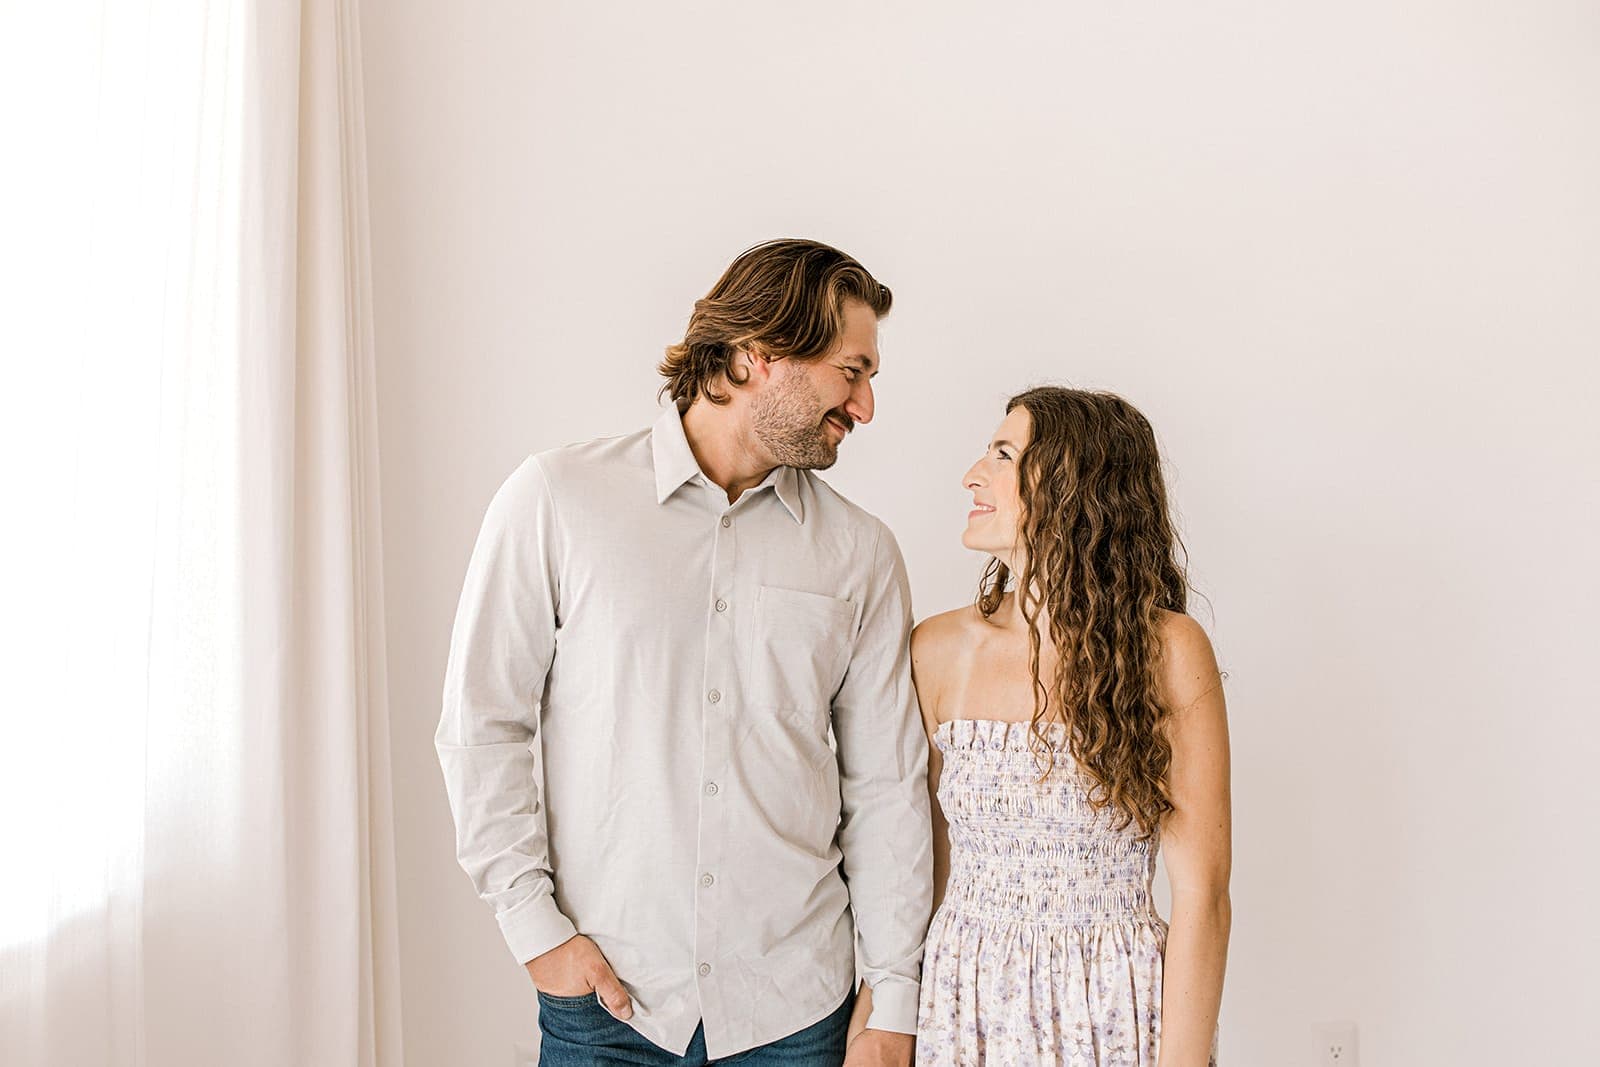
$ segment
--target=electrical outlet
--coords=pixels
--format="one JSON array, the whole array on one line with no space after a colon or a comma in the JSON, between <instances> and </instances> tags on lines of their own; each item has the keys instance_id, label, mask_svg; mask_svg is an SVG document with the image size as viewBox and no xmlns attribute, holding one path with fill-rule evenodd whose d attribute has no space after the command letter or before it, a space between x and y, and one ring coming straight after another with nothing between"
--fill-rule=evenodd
<instances>
[{"instance_id":1,"label":"electrical outlet","mask_svg":"<svg viewBox=\"0 0 1600 1067\"><path fill-rule=\"evenodd\" d=\"M1313 1029L1315 1057L1313 1062L1319 1067L1359 1067L1356 1023L1339 1021L1317 1024Z\"/></svg>"}]
</instances>

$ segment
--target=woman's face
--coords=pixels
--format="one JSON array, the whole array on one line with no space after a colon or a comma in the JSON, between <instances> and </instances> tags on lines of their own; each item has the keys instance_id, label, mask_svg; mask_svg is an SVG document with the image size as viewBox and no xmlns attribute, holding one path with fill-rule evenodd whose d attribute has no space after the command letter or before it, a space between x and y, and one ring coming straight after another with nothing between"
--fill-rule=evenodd
<instances>
[{"instance_id":1,"label":"woman's face","mask_svg":"<svg viewBox=\"0 0 1600 1067\"><path fill-rule=\"evenodd\" d=\"M984 454L965 474L963 484L973 495L973 506L961 539L965 547L994 555L1010 567L1017 543L1021 511L1018 470L1018 460L1031 437L1031 417L1025 408L1019 406L1005 417Z\"/></svg>"}]
</instances>

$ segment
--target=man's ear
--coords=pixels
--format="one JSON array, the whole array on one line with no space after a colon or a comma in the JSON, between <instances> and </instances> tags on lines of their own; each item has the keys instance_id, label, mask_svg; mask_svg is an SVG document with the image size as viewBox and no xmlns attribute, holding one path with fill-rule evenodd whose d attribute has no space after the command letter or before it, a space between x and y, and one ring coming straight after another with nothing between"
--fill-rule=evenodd
<instances>
[{"instance_id":1,"label":"man's ear","mask_svg":"<svg viewBox=\"0 0 1600 1067\"><path fill-rule=\"evenodd\" d=\"M760 384L766 382L773 372L772 364L762 353L758 347L752 346L738 350L737 360L746 377L746 381Z\"/></svg>"}]
</instances>

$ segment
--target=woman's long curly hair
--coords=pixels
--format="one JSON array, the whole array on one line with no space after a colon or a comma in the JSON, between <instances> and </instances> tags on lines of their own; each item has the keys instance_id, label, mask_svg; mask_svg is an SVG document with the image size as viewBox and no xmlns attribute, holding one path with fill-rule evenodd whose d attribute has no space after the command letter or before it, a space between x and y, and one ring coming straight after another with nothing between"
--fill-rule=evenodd
<instances>
[{"instance_id":1,"label":"woman's long curly hair","mask_svg":"<svg viewBox=\"0 0 1600 1067\"><path fill-rule=\"evenodd\" d=\"M1089 795L1096 807L1117 809L1123 828L1136 821L1143 836L1153 835L1173 808L1167 781L1172 752L1165 728L1169 717L1160 677L1162 611L1185 612L1188 589L1181 544L1171 520L1158 447L1149 421L1127 401L1111 393L1041 386L1012 397L1005 410L1025 408L1033 421L1030 441L1020 454L1018 547L1023 552L1023 573L1014 576L998 559L991 560L979 585L978 608L988 618L1012 589L1028 627L1035 706L1030 726L1031 742L1048 776L1058 755L1045 732L1048 723L1065 725L1070 754L1094 782ZM1052 679L1041 678L1039 614L1048 614L1048 634L1059 659Z\"/></svg>"}]
</instances>

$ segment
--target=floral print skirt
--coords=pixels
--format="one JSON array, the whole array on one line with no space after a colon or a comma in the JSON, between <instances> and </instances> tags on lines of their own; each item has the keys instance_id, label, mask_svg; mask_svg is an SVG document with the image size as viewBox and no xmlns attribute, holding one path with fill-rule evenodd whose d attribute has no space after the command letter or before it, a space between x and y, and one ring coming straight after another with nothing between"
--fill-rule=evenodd
<instances>
[{"instance_id":1,"label":"floral print skirt","mask_svg":"<svg viewBox=\"0 0 1600 1067\"><path fill-rule=\"evenodd\" d=\"M1081 926L1055 926L991 921L941 907L930 929L924 960L916 1062L927 1067L1029 1067L1058 1064L1068 1067L1155 1067L1159 1043L1162 962L1166 930L1160 919Z\"/></svg>"}]
</instances>

